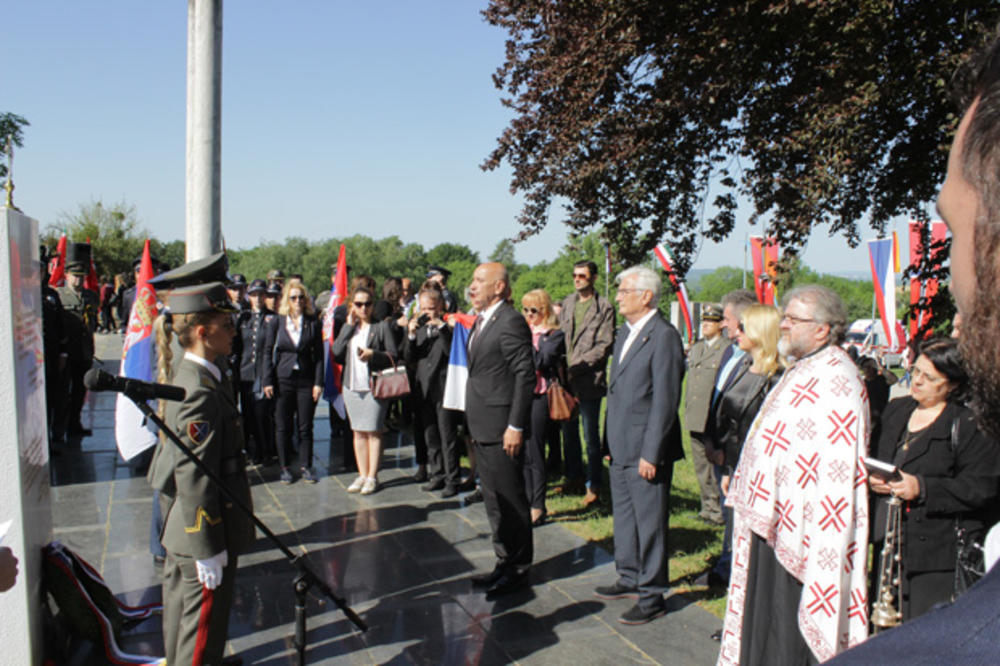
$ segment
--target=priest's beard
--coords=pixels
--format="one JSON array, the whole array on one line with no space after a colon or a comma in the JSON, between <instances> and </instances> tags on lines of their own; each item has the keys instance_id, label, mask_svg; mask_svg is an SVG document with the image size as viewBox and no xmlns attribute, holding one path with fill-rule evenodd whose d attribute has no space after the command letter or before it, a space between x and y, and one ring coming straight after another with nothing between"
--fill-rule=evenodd
<instances>
[{"instance_id":1,"label":"priest's beard","mask_svg":"<svg viewBox=\"0 0 1000 666\"><path fill-rule=\"evenodd\" d=\"M997 334L1000 329L1000 256L996 253L1000 246L1000 230L989 228L996 225L977 224L975 258L977 280L974 303L970 312L963 312L960 340L960 349L970 377L971 393L971 406L975 412L980 426L995 438L1000 436L1000 338Z\"/></svg>"},{"instance_id":2,"label":"priest's beard","mask_svg":"<svg viewBox=\"0 0 1000 666\"><path fill-rule=\"evenodd\" d=\"M797 354L793 353L791 342L788 337L782 336L777 343L777 350L780 356L786 359L789 364L794 363L797 359Z\"/></svg>"}]
</instances>

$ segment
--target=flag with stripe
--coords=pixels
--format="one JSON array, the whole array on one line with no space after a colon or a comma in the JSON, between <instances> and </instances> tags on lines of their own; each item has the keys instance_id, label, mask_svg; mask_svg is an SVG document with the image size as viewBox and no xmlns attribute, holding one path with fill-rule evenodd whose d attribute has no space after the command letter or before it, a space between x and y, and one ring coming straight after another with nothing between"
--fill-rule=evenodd
<instances>
[{"instance_id":1,"label":"flag with stripe","mask_svg":"<svg viewBox=\"0 0 1000 666\"><path fill-rule=\"evenodd\" d=\"M673 267L673 256L667 246L661 244L654 248L654 253L662 266L675 290L687 330L687 337L689 343L693 341L694 333L692 322L691 306L684 282L678 279L676 272Z\"/></svg>"},{"instance_id":2,"label":"flag with stripe","mask_svg":"<svg viewBox=\"0 0 1000 666\"><path fill-rule=\"evenodd\" d=\"M50 261L49 270L50 275L49 284L52 288L65 286L65 280L66 278L65 269L67 249L67 236L63 231L58 242L55 254Z\"/></svg>"},{"instance_id":3,"label":"flag with stripe","mask_svg":"<svg viewBox=\"0 0 1000 666\"><path fill-rule=\"evenodd\" d=\"M466 384L468 379L468 358L467 353L469 333L476 319L475 315L463 314L452 314L447 317L454 319L455 323L452 339L443 400L443 407L450 410L465 411Z\"/></svg>"},{"instance_id":4,"label":"flag with stripe","mask_svg":"<svg viewBox=\"0 0 1000 666\"><path fill-rule=\"evenodd\" d=\"M342 419L346 419L346 412L342 392L342 366L335 362L332 349L335 340L334 331L334 310L346 300L347 294L347 278L346 251L345 246L341 243L329 301L324 312L323 319L324 361L325 365L324 380L324 391L323 396Z\"/></svg>"},{"instance_id":5,"label":"flag with stripe","mask_svg":"<svg viewBox=\"0 0 1000 666\"><path fill-rule=\"evenodd\" d=\"M153 332L153 321L158 313L155 291L147 282L153 277L153 271L148 238L145 243L136 284L135 299L130 312L123 345L123 352L119 375L148 382L154 380L155 344ZM119 451L126 461L156 444L157 440L154 425L145 422L145 417L132 400L120 393L116 399L115 434Z\"/></svg>"},{"instance_id":6,"label":"flag with stripe","mask_svg":"<svg viewBox=\"0 0 1000 666\"><path fill-rule=\"evenodd\" d=\"M876 301L888 347L893 350L897 349L900 341L897 334L895 292L894 245L892 237L868 241L873 281Z\"/></svg>"}]
</instances>

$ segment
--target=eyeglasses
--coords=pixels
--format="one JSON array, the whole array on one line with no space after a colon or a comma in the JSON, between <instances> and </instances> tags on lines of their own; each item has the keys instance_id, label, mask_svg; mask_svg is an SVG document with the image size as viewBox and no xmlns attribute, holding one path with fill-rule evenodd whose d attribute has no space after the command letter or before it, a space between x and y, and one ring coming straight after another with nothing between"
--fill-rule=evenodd
<instances>
[{"instance_id":1,"label":"eyeglasses","mask_svg":"<svg viewBox=\"0 0 1000 666\"><path fill-rule=\"evenodd\" d=\"M790 321L793 325L803 323L819 323L816 319L810 318L806 318L793 316L788 314L784 314L781 321Z\"/></svg>"},{"instance_id":2,"label":"eyeglasses","mask_svg":"<svg viewBox=\"0 0 1000 666\"><path fill-rule=\"evenodd\" d=\"M644 289L633 288L619 288L617 293L641 293L649 290Z\"/></svg>"},{"instance_id":3,"label":"eyeglasses","mask_svg":"<svg viewBox=\"0 0 1000 666\"><path fill-rule=\"evenodd\" d=\"M291 295L287 298L291 301L303 301L305 300L305 296L303 295Z\"/></svg>"},{"instance_id":4,"label":"eyeglasses","mask_svg":"<svg viewBox=\"0 0 1000 666\"><path fill-rule=\"evenodd\" d=\"M574 272L571 276L575 279L590 279L590 277L589 273L578 273Z\"/></svg>"},{"instance_id":5,"label":"eyeglasses","mask_svg":"<svg viewBox=\"0 0 1000 666\"><path fill-rule=\"evenodd\" d=\"M353 303L355 307L362 308L370 307L372 306L372 302L370 301L358 302L356 301Z\"/></svg>"},{"instance_id":6,"label":"eyeglasses","mask_svg":"<svg viewBox=\"0 0 1000 666\"><path fill-rule=\"evenodd\" d=\"M938 384L946 380L946 378L942 376L935 377L924 371L915 365L910 368L911 378L914 379L922 379L931 384Z\"/></svg>"},{"instance_id":7,"label":"eyeglasses","mask_svg":"<svg viewBox=\"0 0 1000 666\"><path fill-rule=\"evenodd\" d=\"M539 314L540 310L539 308L531 307L523 307L522 310L524 314L530 314L534 315Z\"/></svg>"}]
</instances>

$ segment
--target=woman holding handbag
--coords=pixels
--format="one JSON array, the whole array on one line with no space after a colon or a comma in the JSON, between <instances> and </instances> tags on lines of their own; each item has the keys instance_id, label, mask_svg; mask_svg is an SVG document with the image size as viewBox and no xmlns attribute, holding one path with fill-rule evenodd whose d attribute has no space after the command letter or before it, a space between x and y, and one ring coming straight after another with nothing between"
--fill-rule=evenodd
<instances>
[{"instance_id":1,"label":"woman holding handbag","mask_svg":"<svg viewBox=\"0 0 1000 666\"><path fill-rule=\"evenodd\" d=\"M354 448L359 475L347 490L367 495L376 491L378 487L377 475L382 453L382 438L388 401L375 398L372 389L371 376L373 372L393 366L398 356L394 337L383 322L375 323L372 316L375 300L373 291L359 285L352 293L346 321L334 343L333 353L337 362L343 365L343 393L345 405L354 435Z\"/></svg>"},{"instance_id":2,"label":"woman holding handbag","mask_svg":"<svg viewBox=\"0 0 1000 666\"><path fill-rule=\"evenodd\" d=\"M316 404L323 392L324 380L324 361L321 324L317 318L306 288L299 280L293 279L286 283L271 334L274 344L272 353L265 355L265 376L269 378L263 389L265 397L277 396L275 409L276 437L282 484L289 484L294 480L288 464L291 446L293 419L298 419L299 460L302 481L315 484L317 478L311 467L313 448L313 420Z\"/></svg>"},{"instance_id":3,"label":"woman holding handbag","mask_svg":"<svg viewBox=\"0 0 1000 666\"><path fill-rule=\"evenodd\" d=\"M924 342L911 369L910 395L892 400L882 414L880 435L877 444L872 447L872 457L896 466L901 476L895 481L870 472L868 485L877 496L873 520L875 552L879 554L884 537L888 495L894 495L904 501L901 513L901 548L900 552L902 599L899 608L904 622L924 613L937 603L951 600L954 590L957 547L956 527L962 527L973 539L980 539L997 518L995 506L1000 480L1000 445L978 429L971 411L962 404L968 381L955 339L935 338Z\"/></svg>"},{"instance_id":4,"label":"woman holding handbag","mask_svg":"<svg viewBox=\"0 0 1000 666\"><path fill-rule=\"evenodd\" d=\"M526 492L529 502L532 525L537 527L544 523L547 515L545 505L546 483L545 443L557 425L550 417L548 392L550 387L561 376L565 377L566 355L565 336L553 311L551 298L544 289L535 289L522 296L522 312L532 332L533 352L536 377L531 414L531 432L524 448L525 456L522 468Z\"/></svg>"}]
</instances>

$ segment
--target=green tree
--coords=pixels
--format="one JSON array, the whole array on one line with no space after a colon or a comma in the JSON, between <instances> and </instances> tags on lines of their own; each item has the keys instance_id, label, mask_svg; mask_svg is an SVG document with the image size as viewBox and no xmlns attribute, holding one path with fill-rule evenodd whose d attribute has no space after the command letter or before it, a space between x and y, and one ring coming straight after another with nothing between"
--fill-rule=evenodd
<instances>
[{"instance_id":1,"label":"green tree","mask_svg":"<svg viewBox=\"0 0 1000 666\"><path fill-rule=\"evenodd\" d=\"M465 245L445 242L437 245L428 250L425 258L428 265L435 265L444 267L450 269L450 264L457 262L466 262L476 264L480 263L478 254Z\"/></svg>"},{"instance_id":2,"label":"green tree","mask_svg":"<svg viewBox=\"0 0 1000 666\"><path fill-rule=\"evenodd\" d=\"M135 206L124 201L108 206L99 200L79 205L76 213L64 212L59 214L57 222L46 227L41 240L53 248L63 230L71 242L86 242L89 238L92 248L92 256L99 274L132 273L131 262L141 254L146 239L150 237L149 232L140 223Z\"/></svg>"},{"instance_id":3,"label":"green tree","mask_svg":"<svg viewBox=\"0 0 1000 666\"><path fill-rule=\"evenodd\" d=\"M23 146L23 128L31 124L23 117L13 113L6 112L0 114L0 145L6 150L8 138L15 146L19 148ZM0 165L0 178L6 179L8 172L8 166L5 159Z\"/></svg>"},{"instance_id":4,"label":"green tree","mask_svg":"<svg viewBox=\"0 0 1000 666\"><path fill-rule=\"evenodd\" d=\"M735 289L742 288L743 280L743 273L742 269L730 266L724 266L716 269L710 273L700 277L695 288L688 291L692 300L698 302L720 302L725 294Z\"/></svg>"},{"instance_id":5,"label":"green tree","mask_svg":"<svg viewBox=\"0 0 1000 666\"><path fill-rule=\"evenodd\" d=\"M511 189L526 198L519 220L526 236L545 226L554 200L566 201L566 221L574 230L601 228L618 255L630 262L641 260L655 244L668 237L684 275L699 233L717 241L733 231L738 195L751 199L755 217L770 217L769 230L792 252L819 223L856 245L862 219L879 231L896 214L922 214L945 172L946 149L958 120L945 94L948 80L968 54L992 35L1000 15L1000 5L992 0L828 0L820 3L789 0L707 3L702 0L587 0L554 3L547 0L490 0L484 18L509 33L505 59L493 79L513 117L482 168L513 167ZM709 191L715 194L706 215Z\"/></svg>"}]
</instances>

